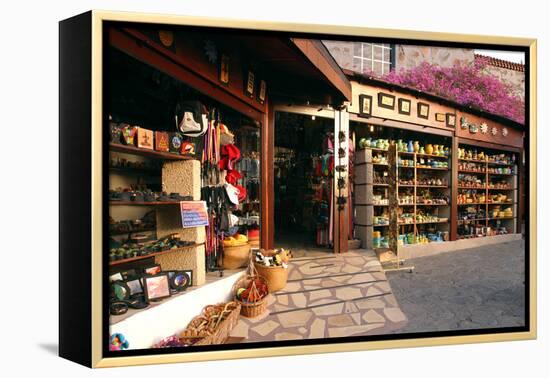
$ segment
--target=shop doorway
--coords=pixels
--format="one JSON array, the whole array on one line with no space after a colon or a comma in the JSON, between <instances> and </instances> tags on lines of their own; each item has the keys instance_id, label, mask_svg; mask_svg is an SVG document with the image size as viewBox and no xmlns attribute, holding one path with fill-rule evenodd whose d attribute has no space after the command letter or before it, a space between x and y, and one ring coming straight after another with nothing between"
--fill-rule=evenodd
<instances>
[{"instance_id":1,"label":"shop doorway","mask_svg":"<svg viewBox=\"0 0 550 378\"><path fill-rule=\"evenodd\" d=\"M280 111L275 113L274 170L274 215L275 223L274 236L277 246L290 248L296 253L316 251L333 252L333 229L334 225L333 212L333 174L334 162L333 147L334 119L315 115L307 115Z\"/></svg>"}]
</instances>

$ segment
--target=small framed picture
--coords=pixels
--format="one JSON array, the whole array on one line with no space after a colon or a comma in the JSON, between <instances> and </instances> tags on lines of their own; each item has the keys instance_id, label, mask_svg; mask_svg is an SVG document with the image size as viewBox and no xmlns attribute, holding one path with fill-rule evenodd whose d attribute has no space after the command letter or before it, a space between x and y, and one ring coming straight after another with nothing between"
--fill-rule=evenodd
<instances>
[{"instance_id":1,"label":"small framed picture","mask_svg":"<svg viewBox=\"0 0 550 378\"><path fill-rule=\"evenodd\" d=\"M255 90L255 73L249 70L247 73L246 77L245 86L245 95L251 98L255 97L254 96Z\"/></svg>"},{"instance_id":2,"label":"small framed picture","mask_svg":"<svg viewBox=\"0 0 550 378\"><path fill-rule=\"evenodd\" d=\"M380 92L378 94L378 106L384 108L391 109L392 111L395 107L395 96Z\"/></svg>"},{"instance_id":3,"label":"small framed picture","mask_svg":"<svg viewBox=\"0 0 550 378\"><path fill-rule=\"evenodd\" d=\"M229 85L230 77L230 60L228 55L224 53L222 53L220 58L219 65L219 80L223 85L227 86Z\"/></svg>"},{"instance_id":4,"label":"small framed picture","mask_svg":"<svg viewBox=\"0 0 550 378\"><path fill-rule=\"evenodd\" d=\"M130 295L132 296L136 295L143 294L143 286L142 279L138 277L135 277L130 279L125 281L125 282L128 287L130 291Z\"/></svg>"},{"instance_id":5,"label":"small framed picture","mask_svg":"<svg viewBox=\"0 0 550 378\"><path fill-rule=\"evenodd\" d=\"M410 115L411 111L411 101L407 99L401 98L399 98L398 101L398 111L400 114L409 115Z\"/></svg>"},{"instance_id":6,"label":"small framed picture","mask_svg":"<svg viewBox=\"0 0 550 378\"><path fill-rule=\"evenodd\" d=\"M145 297L147 301L157 301L171 296L169 280L167 273L160 273L153 276L143 276L144 285Z\"/></svg>"},{"instance_id":7,"label":"small framed picture","mask_svg":"<svg viewBox=\"0 0 550 378\"><path fill-rule=\"evenodd\" d=\"M167 273L169 278L170 288L176 291L183 291L191 285L192 271L169 271L165 273Z\"/></svg>"},{"instance_id":8,"label":"small framed picture","mask_svg":"<svg viewBox=\"0 0 550 378\"><path fill-rule=\"evenodd\" d=\"M429 104L421 102L418 102L417 107L417 115L419 118L428 119L429 119Z\"/></svg>"},{"instance_id":9,"label":"small framed picture","mask_svg":"<svg viewBox=\"0 0 550 378\"><path fill-rule=\"evenodd\" d=\"M155 275L160 273L161 271L161 266L158 264L157 264L144 268L143 272L146 274L151 275Z\"/></svg>"},{"instance_id":10,"label":"small framed picture","mask_svg":"<svg viewBox=\"0 0 550 378\"><path fill-rule=\"evenodd\" d=\"M260 80L257 98L259 103L263 105L265 103L266 95L267 85L265 80Z\"/></svg>"},{"instance_id":11,"label":"small framed picture","mask_svg":"<svg viewBox=\"0 0 550 378\"><path fill-rule=\"evenodd\" d=\"M363 95L359 95L359 116L367 118L371 116L372 114L372 97L373 96L361 94Z\"/></svg>"},{"instance_id":12,"label":"small framed picture","mask_svg":"<svg viewBox=\"0 0 550 378\"><path fill-rule=\"evenodd\" d=\"M435 113L435 118L437 122L446 122L446 114L442 113Z\"/></svg>"},{"instance_id":13,"label":"small framed picture","mask_svg":"<svg viewBox=\"0 0 550 378\"><path fill-rule=\"evenodd\" d=\"M456 125L456 115L452 113L446 113L446 126L452 128L454 128Z\"/></svg>"}]
</instances>

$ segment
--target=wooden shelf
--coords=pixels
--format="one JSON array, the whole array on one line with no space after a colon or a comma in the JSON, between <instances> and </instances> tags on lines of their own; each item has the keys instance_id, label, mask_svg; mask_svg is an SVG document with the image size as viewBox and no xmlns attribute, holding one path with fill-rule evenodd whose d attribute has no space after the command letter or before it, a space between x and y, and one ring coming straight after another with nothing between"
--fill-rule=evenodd
<instances>
[{"instance_id":1,"label":"wooden shelf","mask_svg":"<svg viewBox=\"0 0 550 378\"><path fill-rule=\"evenodd\" d=\"M486 205L487 203L485 202L483 203L461 203L456 205L460 206L464 206L479 205Z\"/></svg>"},{"instance_id":2,"label":"wooden shelf","mask_svg":"<svg viewBox=\"0 0 550 378\"><path fill-rule=\"evenodd\" d=\"M376 187L387 187L390 185L388 184L380 184L374 183L373 186Z\"/></svg>"},{"instance_id":3,"label":"wooden shelf","mask_svg":"<svg viewBox=\"0 0 550 378\"><path fill-rule=\"evenodd\" d=\"M427 154L416 153L416 156L422 157L435 158L443 159L447 159L451 156L432 155L428 154Z\"/></svg>"},{"instance_id":4,"label":"wooden shelf","mask_svg":"<svg viewBox=\"0 0 550 378\"><path fill-rule=\"evenodd\" d=\"M493 190L510 191L514 191L518 189L514 188L492 188L488 187L488 190Z\"/></svg>"},{"instance_id":5,"label":"wooden shelf","mask_svg":"<svg viewBox=\"0 0 550 378\"><path fill-rule=\"evenodd\" d=\"M488 188L486 187L473 187L461 186L456 187L459 189L479 190L485 190Z\"/></svg>"},{"instance_id":6,"label":"wooden shelf","mask_svg":"<svg viewBox=\"0 0 550 378\"><path fill-rule=\"evenodd\" d=\"M476 163L481 164L485 164L488 163L484 160L469 159L465 158L460 158L457 160L462 161Z\"/></svg>"},{"instance_id":7,"label":"wooden shelf","mask_svg":"<svg viewBox=\"0 0 550 378\"><path fill-rule=\"evenodd\" d=\"M388 151L387 149L383 149L372 147L366 147L362 149L369 149L373 151L385 152L389 152Z\"/></svg>"},{"instance_id":8,"label":"wooden shelf","mask_svg":"<svg viewBox=\"0 0 550 378\"><path fill-rule=\"evenodd\" d=\"M147 206L168 205L178 205L181 203L178 201L161 201L149 202L127 201L109 201L109 205L112 206Z\"/></svg>"},{"instance_id":9,"label":"wooden shelf","mask_svg":"<svg viewBox=\"0 0 550 378\"><path fill-rule=\"evenodd\" d=\"M487 164L491 165L504 166L513 167L517 164L511 163L513 164L506 163L492 162L488 161Z\"/></svg>"},{"instance_id":10,"label":"wooden shelf","mask_svg":"<svg viewBox=\"0 0 550 378\"><path fill-rule=\"evenodd\" d=\"M416 206L450 206L450 204L428 204L420 203L416 203Z\"/></svg>"},{"instance_id":11,"label":"wooden shelf","mask_svg":"<svg viewBox=\"0 0 550 378\"><path fill-rule=\"evenodd\" d=\"M477 218L475 219L458 219L458 222L462 222L475 221L485 221L489 218Z\"/></svg>"},{"instance_id":12,"label":"wooden shelf","mask_svg":"<svg viewBox=\"0 0 550 378\"><path fill-rule=\"evenodd\" d=\"M194 244L187 246L172 249L158 252L151 253L146 255L129 258L125 259L110 261L109 264L111 266L123 264L131 262L145 259L165 254L170 253L174 253L186 251L186 250L203 245L205 243L197 243L199 244Z\"/></svg>"},{"instance_id":13,"label":"wooden shelf","mask_svg":"<svg viewBox=\"0 0 550 378\"><path fill-rule=\"evenodd\" d=\"M155 232L156 230L155 226L150 228L147 228L139 230L119 231L109 231L109 236L126 235L133 234L143 232Z\"/></svg>"},{"instance_id":14,"label":"wooden shelf","mask_svg":"<svg viewBox=\"0 0 550 378\"><path fill-rule=\"evenodd\" d=\"M487 172L482 172L470 170L459 169L458 172L461 173L466 173L477 174L481 174L485 175L486 173Z\"/></svg>"},{"instance_id":15,"label":"wooden shelf","mask_svg":"<svg viewBox=\"0 0 550 378\"><path fill-rule=\"evenodd\" d=\"M416 185L417 188L433 188L448 189L449 187L450 186L445 186L429 185Z\"/></svg>"},{"instance_id":16,"label":"wooden shelf","mask_svg":"<svg viewBox=\"0 0 550 378\"><path fill-rule=\"evenodd\" d=\"M412 188L416 186L414 185L402 184L398 184L398 187L408 187L406 188L410 187Z\"/></svg>"},{"instance_id":17,"label":"wooden shelf","mask_svg":"<svg viewBox=\"0 0 550 378\"><path fill-rule=\"evenodd\" d=\"M517 203L513 202L489 202L486 204L491 205L514 205Z\"/></svg>"},{"instance_id":18,"label":"wooden shelf","mask_svg":"<svg viewBox=\"0 0 550 378\"><path fill-rule=\"evenodd\" d=\"M425 167L421 167L417 166L416 168L418 169L427 170L445 171L449 171L449 168L441 168Z\"/></svg>"},{"instance_id":19,"label":"wooden shelf","mask_svg":"<svg viewBox=\"0 0 550 378\"><path fill-rule=\"evenodd\" d=\"M159 175L161 174L161 170L159 167L158 169L149 167L142 168L136 167L127 167L109 166L109 170L114 172L118 172L128 174L140 174Z\"/></svg>"},{"instance_id":20,"label":"wooden shelf","mask_svg":"<svg viewBox=\"0 0 550 378\"><path fill-rule=\"evenodd\" d=\"M510 217L502 217L488 218L488 220L511 220L517 218L514 216Z\"/></svg>"},{"instance_id":21,"label":"wooden shelf","mask_svg":"<svg viewBox=\"0 0 550 378\"><path fill-rule=\"evenodd\" d=\"M414 166L408 166L398 165L398 168L404 168L413 169L416 167Z\"/></svg>"},{"instance_id":22,"label":"wooden shelf","mask_svg":"<svg viewBox=\"0 0 550 378\"><path fill-rule=\"evenodd\" d=\"M426 224L442 224L450 222L447 220L443 220L445 221L434 221L422 222L418 222L414 223L417 225Z\"/></svg>"},{"instance_id":23,"label":"wooden shelf","mask_svg":"<svg viewBox=\"0 0 550 378\"><path fill-rule=\"evenodd\" d=\"M125 153L159 159L174 160L193 160L197 158L193 155L181 155L173 153L138 148L138 147L113 143L109 143L109 148L110 152L118 152Z\"/></svg>"},{"instance_id":24,"label":"wooden shelf","mask_svg":"<svg viewBox=\"0 0 550 378\"><path fill-rule=\"evenodd\" d=\"M512 173L493 173L489 172L488 175L497 176L516 176L516 174Z\"/></svg>"},{"instance_id":25,"label":"wooden shelf","mask_svg":"<svg viewBox=\"0 0 550 378\"><path fill-rule=\"evenodd\" d=\"M386 167L390 165L386 163L385 163L372 163L373 166L381 166Z\"/></svg>"}]
</instances>

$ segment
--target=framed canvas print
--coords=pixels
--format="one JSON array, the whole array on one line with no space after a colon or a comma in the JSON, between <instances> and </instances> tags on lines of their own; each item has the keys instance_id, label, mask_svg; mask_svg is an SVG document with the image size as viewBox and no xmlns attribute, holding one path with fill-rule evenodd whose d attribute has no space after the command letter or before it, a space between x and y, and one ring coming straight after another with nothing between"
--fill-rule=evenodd
<instances>
[{"instance_id":1,"label":"framed canvas print","mask_svg":"<svg viewBox=\"0 0 550 378\"><path fill-rule=\"evenodd\" d=\"M337 34L327 34L323 26L307 26L185 17L91 11L60 22L60 262L59 355L90 367L99 367L478 342L530 339L536 336L535 300L536 166L536 40L343 27ZM416 59L432 49L451 59ZM466 83L470 96L454 89ZM484 89L488 82L494 90L489 97Z\"/></svg>"}]
</instances>

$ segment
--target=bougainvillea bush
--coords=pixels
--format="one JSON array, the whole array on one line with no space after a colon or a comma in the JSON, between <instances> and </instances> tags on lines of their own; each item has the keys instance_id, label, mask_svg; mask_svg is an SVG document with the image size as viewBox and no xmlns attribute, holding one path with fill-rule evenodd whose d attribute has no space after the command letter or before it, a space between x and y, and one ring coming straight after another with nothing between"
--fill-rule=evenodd
<instances>
[{"instance_id":1,"label":"bougainvillea bush","mask_svg":"<svg viewBox=\"0 0 550 378\"><path fill-rule=\"evenodd\" d=\"M392 71L381 78L382 80L403 86L413 88L455 101L460 104L484 110L491 113L500 115L518 122L524 124L525 120L525 104L521 98L512 94L512 87L486 72L487 61L483 59L477 59L469 64L457 64L452 67L443 67L425 62L414 68L397 71Z\"/></svg>"}]
</instances>

